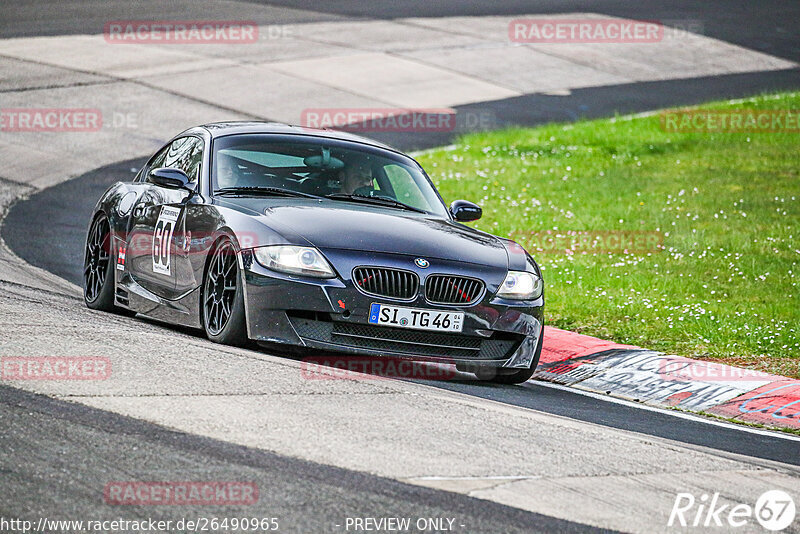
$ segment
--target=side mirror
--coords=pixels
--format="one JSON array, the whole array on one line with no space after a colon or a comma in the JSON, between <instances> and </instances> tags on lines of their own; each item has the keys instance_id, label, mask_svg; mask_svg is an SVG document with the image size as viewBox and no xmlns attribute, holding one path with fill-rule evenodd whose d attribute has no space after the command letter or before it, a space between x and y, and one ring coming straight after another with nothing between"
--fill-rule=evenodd
<instances>
[{"instance_id":1,"label":"side mirror","mask_svg":"<svg viewBox=\"0 0 800 534\"><path fill-rule=\"evenodd\" d=\"M176 168L166 167L154 169L149 173L150 181L160 186L171 189L184 189L190 191L192 190L188 185L190 182L189 178L183 170Z\"/></svg>"},{"instance_id":2,"label":"side mirror","mask_svg":"<svg viewBox=\"0 0 800 534\"><path fill-rule=\"evenodd\" d=\"M482 208L474 203L464 200L455 200L450 206L450 213L456 221L464 222L477 220L481 218L482 214Z\"/></svg>"}]
</instances>

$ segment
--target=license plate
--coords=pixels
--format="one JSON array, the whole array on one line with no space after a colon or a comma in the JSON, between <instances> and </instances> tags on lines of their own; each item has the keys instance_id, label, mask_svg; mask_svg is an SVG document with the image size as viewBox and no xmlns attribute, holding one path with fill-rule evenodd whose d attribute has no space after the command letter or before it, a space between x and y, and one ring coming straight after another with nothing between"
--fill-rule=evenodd
<instances>
[{"instance_id":1,"label":"license plate","mask_svg":"<svg viewBox=\"0 0 800 534\"><path fill-rule=\"evenodd\" d=\"M370 309L369 322L373 324L403 328L440 331L447 332L461 332L463 327L464 313L402 307L373 303Z\"/></svg>"}]
</instances>

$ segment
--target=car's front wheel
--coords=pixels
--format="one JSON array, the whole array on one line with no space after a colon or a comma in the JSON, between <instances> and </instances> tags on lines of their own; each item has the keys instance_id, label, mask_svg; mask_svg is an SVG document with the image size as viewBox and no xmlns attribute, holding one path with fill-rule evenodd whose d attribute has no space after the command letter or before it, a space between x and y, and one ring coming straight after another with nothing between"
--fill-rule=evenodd
<instances>
[{"instance_id":1,"label":"car's front wheel","mask_svg":"<svg viewBox=\"0 0 800 534\"><path fill-rule=\"evenodd\" d=\"M473 370L479 380L489 382L508 385L520 384L529 380L535 372L541 355L543 344L543 335L539 335L532 362L530 367L517 369L509 368L480 368Z\"/></svg>"},{"instance_id":2,"label":"car's front wheel","mask_svg":"<svg viewBox=\"0 0 800 534\"><path fill-rule=\"evenodd\" d=\"M211 255L206 269L201 306L204 330L210 340L219 343L241 346L247 342L243 291L235 246L231 240L227 237L219 241Z\"/></svg>"},{"instance_id":3,"label":"car's front wheel","mask_svg":"<svg viewBox=\"0 0 800 534\"><path fill-rule=\"evenodd\" d=\"M479 372L477 375L479 379L495 383L508 385L519 384L526 382L531 378L534 372L534 369L529 368L525 369L520 369L512 372L502 369L492 370L491 376L486 375L482 376Z\"/></svg>"},{"instance_id":4,"label":"car's front wheel","mask_svg":"<svg viewBox=\"0 0 800 534\"><path fill-rule=\"evenodd\" d=\"M85 252L83 275L84 289L83 293L85 302L88 308L105 311L115 311L114 296L114 282L112 273L111 250L111 236L109 220L105 215L101 214L96 217L91 226L87 238Z\"/></svg>"}]
</instances>

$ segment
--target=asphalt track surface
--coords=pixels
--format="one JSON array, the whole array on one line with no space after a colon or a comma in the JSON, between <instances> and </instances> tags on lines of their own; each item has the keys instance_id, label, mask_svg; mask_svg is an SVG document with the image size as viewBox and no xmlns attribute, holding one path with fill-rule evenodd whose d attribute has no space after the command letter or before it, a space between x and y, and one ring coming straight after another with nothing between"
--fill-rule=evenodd
<instances>
[{"instance_id":1,"label":"asphalt track surface","mask_svg":"<svg viewBox=\"0 0 800 534\"><path fill-rule=\"evenodd\" d=\"M478 1L409 1L379 0L366 7L362 1L312 2L300 0L233 2L209 2L199 15L190 0L170 2L124 1L119 0L83 2L76 0L57 2L35 0L4 5L0 21L0 38L98 33L106 21L124 19L165 20L189 17L192 12L202 19L240 20L244 13L258 24L281 24L360 19L385 19L409 17L440 17L589 12L632 19L663 21L667 25L682 27L687 23L698 24L704 35L791 61L800 61L800 33L793 21L800 20L800 3L770 0L756 2L706 1L633 2L619 0L588 3L582 0L521 1L486 2ZM488 114L496 128L511 125L531 126L549 122L562 122L639 112L673 106L698 104L712 100L745 97L760 93L800 88L800 69L794 69L672 80L642 82L575 89L567 95L530 94L517 97L453 107L459 114L470 111ZM379 133L370 136L405 150L429 148L449 143L456 134L449 132ZM267 10L250 13L246 8L248 3Z\"/></svg>"},{"instance_id":2,"label":"asphalt track surface","mask_svg":"<svg viewBox=\"0 0 800 534\"><path fill-rule=\"evenodd\" d=\"M402 483L393 480L291 458L259 450L178 432L130 418L0 385L0 421L4 421L0 439L0 474L5 489L15 491L0 502L0 517L35 517L35 508L63 511L64 516L49 519L111 520L121 518L131 520L177 520L204 517L277 517L281 532L342 532L347 517L371 517L456 518L453 531L490 533L557 532L594 532L598 529L452 493ZM185 480L188 473L217 474L221 480L255 483L259 490L258 503L245 506L109 506L104 503L101 484L90 484L94 481L129 479L132 472L141 479Z\"/></svg>"},{"instance_id":3,"label":"asphalt track surface","mask_svg":"<svg viewBox=\"0 0 800 534\"><path fill-rule=\"evenodd\" d=\"M251 18L260 24L276 24L351 19L385 19L411 17L442 17L589 12L639 20L698 21L702 23L704 35L794 61L800 58L800 42L796 23L800 18L800 3L781 0L761 0L757 2L740 2L721 0L672 0L657 2L621 0L602 0L594 2L583 0L506 0L495 2L480 0L449 1L439 0L373 0L367 3L361 0L314 1L304 0L249 0L248 3L272 8L268 12ZM168 2L133 0L62 0L55 2L44 0L29 0L24 2L3 2L0 20L0 38L47 35L85 34L92 28L101 28L108 20L131 19L153 20L188 17L192 13L207 20L241 17L242 9L235 6L246 2L206 3L200 11L191 0L179 0Z\"/></svg>"},{"instance_id":4,"label":"asphalt track surface","mask_svg":"<svg viewBox=\"0 0 800 534\"><path fill-rule=\"evenodd\" d=\"M765 434L755 434L732 428L713 426L699 420L682 419L660 411L644 411L631 406L605 402L570 391L550 388L531 382L519 387L492 386L466 381L428 382L436 387L584 421L758 458L800 465L800 442ZM3 239L19 255L30 264L40 267L81 286L83 250L88 221L95 203L109 185L116 181L130 179L142 164L143 160L130 160L101 168L85 175L44 190L12 207L1 230ZM53 229L58 229L58 239L53 239Z\"/></svg>"},{"instance_id":5,"label":"asphalt track surface","mask_svg":"<svg viewBox=\"0 0 800 534\"><path fill-rule=\"evenodd\" d=\"M337 531L336 523L346 516L381 516L458 517L467 532L593 531L592 528L456 494L407 485L399 482L182 433L141 421L7 387L0 387L0 479L7 492L0 506L0 516L35 516L39 510L55 509L72 518L157 517L165 519L209 514L209 509L113 508L105 505L94 481L108 481L110 472L121 473L119 479L175 479L186 473L223 473L224 477L257 481L262 491L257 509L248 506L247 514L279 517L286 532ZM269 18L255 18L261 25L362 18L429 17L534 13L592 12L627 18L700 21L709 36L793 61L800 59L800 46L795 21L800 20L800 2L766 1L751 3L712 1L679 2L565 1L447 2L378 0L369 3L368 15L362 1L314 2L288 0L250 3L270 7ZM656 411L647 411L529 382L520 387L496 387L455 381L434 384L444 389L589 422L760 459L800 465L800 444L782 437L717 426ZM633 112L800 87L800 69L578 89L565 96L539 94L457 107L493 111L499 124L531 125ZM95 201L111 182L130 178L139 159L108 166L41 192L13 206L0 230L9 247L26 261L78 284L87 222ZM191 2L91 1L32 2L4 2L0 19L0 38L91 33L108 20L185 18L195 11ZM403 149L425 148L450 142L449 134L404 136L374 135ZM205 19L234 18L222 2L207 6L201 17Z\"/></svg>"}]
</instances>

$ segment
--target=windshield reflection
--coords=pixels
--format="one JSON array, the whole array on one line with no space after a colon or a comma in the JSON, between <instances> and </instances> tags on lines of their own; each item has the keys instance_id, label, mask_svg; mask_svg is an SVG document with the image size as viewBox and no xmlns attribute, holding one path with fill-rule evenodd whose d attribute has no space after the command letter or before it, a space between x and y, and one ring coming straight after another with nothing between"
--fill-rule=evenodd
<instances>
[{"instance_id":1,"label":"windshield reflection","mask_svg":"<svg viewBox=\"0 0 800 534\"><path fill-rule=\"evenodd\" d=\"M388 199L427 213L447 217L447 210L428 178L412 160L382 149L339 140L313 138L298 140L276 140L274 136L254 134L243 134L220 138L215 141L212 157L212 187L214 191L239 189L245 194L255 188L275 188L310 195L346 200L345 196L370 199Z\"/></svg>"}]
</instances>

